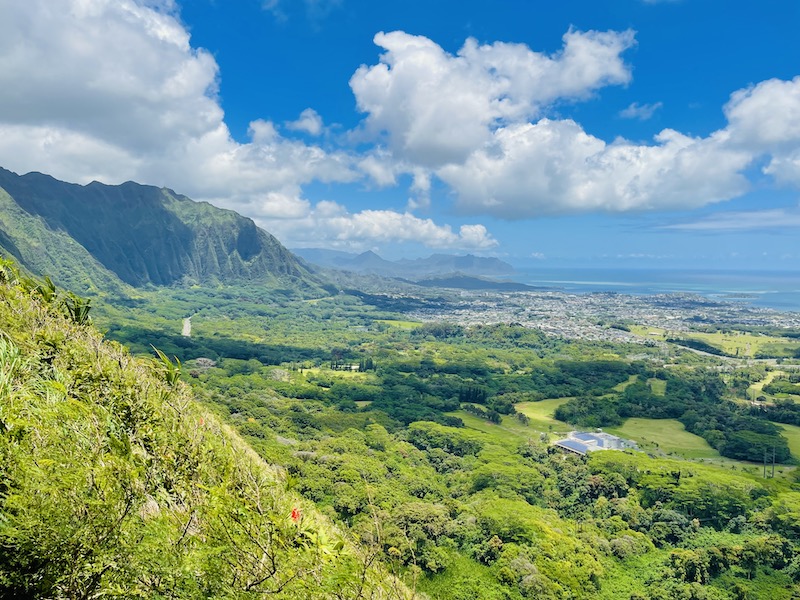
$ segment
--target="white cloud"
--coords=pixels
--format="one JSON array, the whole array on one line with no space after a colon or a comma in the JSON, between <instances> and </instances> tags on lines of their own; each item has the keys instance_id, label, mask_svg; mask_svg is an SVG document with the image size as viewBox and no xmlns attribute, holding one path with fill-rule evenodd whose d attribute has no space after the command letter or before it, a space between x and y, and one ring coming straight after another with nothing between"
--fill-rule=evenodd
<instances>
[{"instance_id":1,"label":"white cloud","mask_svg":"<svg viewBox=\"0 0 800 600\"><path fill-rule=\"evenodd\" d=\"M319 136L323 131L323 121L321 117L316 111L311 108L307 108L301 112L298 120L287 123L286 126L291 130L304 132L314 136Z\"/></svg>"},{"instance_id":2,"label":"white cloud","mask_svg":"<svg viewBox=\"0 0 800 600\"><path fill-rule=\"evenodd\" d=\"M493 132L491 139L475 149L465 161L439 168L436 173L458 193L457 202L462 211L472 214L491 214L509 219L529 218L544 214L601 211L611 212L692 208L737 197L748 191L750 184L744 172L759 159L765 159L764 173L785 184L800 186L800 76L790 81L769 80L733 93L724 110L729 122L725 127L703 138L693 138L667 128L655 137L653 144L638 144L622 139L607 143L589 134L571 120L554 121L542 119L535 123L514 123Z\"/></svg>"},{"instance_id":3,"label":"white cloud","mask_svg":"<svg viewBox=\"0 0 800 600\"><path fill-rule=\"evenodd\" d=\"M281 137L271 122L256 120L250 126L251 143L242 144L233 140L223 119L223 112L216 97L218 66L209 52L191 47L188 31L177 18L172 0L159 0L140 3L133 0L31 0L6 4L0 24L0 165L21 173L36 169L70 181L87 182L96 178L112 184L130 179L172 187L196 199L221 200L230 208L239 208L270 192L283 193L313 180L344 182L358 179L351 156ZM313 130L317 115L304 111L306 130Z\"/></svg>"},{"instance_id":4,"label":"white cloud","mask_svg":"<svg viewBox=\"0 0 800 600\"><path fill-rule=\"evenodd\" d=\"M532 218L543 214L688 209L726 200L745 194L750 187L745 171L760 158L766 157L764 172L780 182L800 186L800 76L791 81L770 80L734 93L725 108L728 125L706 137L691 137L666 128L649 145L618 139L609 143L594 136L570 119L554 120L542 117L548 106L561 100L585 97L603 85L627 83L631 74L619 55L634 42L632 32L583 33L571 31L564 36L564 50L553 56L536 53L522 45L497 43L483 46L471 39L453 56L429 39L400 32L378 34L374 42L386 50L378 64L360 67L350 80L360 109L367 113L364 131L383 135L386 144L380 172L370 163L370 175L384 183L397 181L398 174L427 170L449 185L455 193L456 207L465 214L488 214L508 219ZM652 104L633 103L619 114L627 118L648 119L663 106L660 102ZM408 206L412 209L429 204L423 196L410 198Z\"/></svg>"},{"instance_id":5,"label":"white cloud","mask_svg":"<svg viewBox=\"0 0 800 600\"><path fill-rule=\"evenodd\" d=\"M295 194L291 191L277 192L268 192L261 201L256 200L252 209L249 213L253 218L260 219L302 219L308 217L311 213L311 206L309 201L299 197L299 190L294 190Z\"/></svg>"},{"instance_id":6,"label":"white cloud","mask_svg":"<svg viewBox=\"0 0 800 600\"><path fill-rule=\"evenodd\" d=\"M457 191L461 209L470 213L486 213L509 219L527 218L545 214L577 212L689 208L732 197L745 191L748 182L739 172L750 162L750 154L725 148L725 135L701 139L690 138L670 130L662 131L653 146L636 145L622 140L609 144L586 133L575 121L542 119L535 124L520 124L497 130L492 145L476 150L463 165L448 165L438 171L439 176Z\"/></svg>"},{"instance_id":7,"label":"white cloud","mask_svg":"<svg viewBox=\"0 0 800 600\"><path fill-rule=\"evenodd\" d=\"M450 225L440 225L429 219L421 219L408 212L402 213L389 210L366 210L355 213L348 212L346 208L334 202L322 200L302 218L289 220L259 219L259 223L295 247L310 246L322 246L356 249L370 248L377 244L395 242L415 242L431 248L461 250L484 250L497 246L497 242L482 224L462 225L456 233Z\"/></svg>"},{"instance_id":8,"label":"white cloud","mask_svg":"<svg viewBox=\"0 0 800 600\"><path fill-rule=\"evenodd\" d=\"M391 154L380 148L377 148L358 162L359 169L369 177L371 181L380 187L386 187L395 185L397 176L402 170L401 166L393 158Z\"/></svg>"},{"instance_id":9,"label":"white cloud","mask_svg":"<svg viewBox=\"0 0 800 600\"><path fill-rule=\"evenodd\" d=\"M733 93L730 100L723 108L731 129L735 134L735 141L750 148L768 151L781 151L787 148L796 150L800 136L800 75L789 81L771 79Z\"/></svg>"},{"instance_id":10,"label":"white cloud","mask_svg":"<svg viewBox=\"0 0 800 600\"><path fill-rule=\"evenodd\" d=\"M619 116L627 119L648 120L653 117L656 111L660 109L664 104L660 102L649 104L641 104L634 102L620 112Z\"/></svg>"},{"instance_id":11,"label":"white cloud","mask_svg":"<svg viewBox=\"0 0 800 600\"><path fill-rule=\"evenodd\" d=\"M800 209L790 209L778 208L756 211L742 211L720 212L696 221L663 226L662 229L668 229L690 231L704 231L713 232L757 230L769 229L800 228Z\"/></svg>"},{"instance_id":12,"label":"white cloud","mask_svg":"<svg viewBox=\"0 0 800 600\"><path fill-rule=\"evenodd\" d=\"M386 50L377 65L360 67L350 81L359 109L367 114L366 127L375 134L385 133L394 156L420 166L435 167L464 161L474 149L489 141L493 130L505 123L528 119L539 114L543 107L561 99L579 99L588 97L595 90L606 85L628 83L631 73L619 55L634 43L633 32L584 32L570 31L564 35L564 48L553 56L531 51L526 45L503 43L481 45L469 38L456 56L449 54L428 38L396 32L376 34L374 42Z\"/></svg>"},{"instance_id":13,"label":"white cloud","mask_svg":"<svg viewBox=\"0 0 800 600\"><path fill-rule=\"evenodd\" d=\"M755 154L769 154L770 160L763 170L766 174L774 176L776 180L800 187L800 75L789 81L770 79L732 94L730 101L724 108L733 142L751 150Z\"/></svg>"}]
</instances>

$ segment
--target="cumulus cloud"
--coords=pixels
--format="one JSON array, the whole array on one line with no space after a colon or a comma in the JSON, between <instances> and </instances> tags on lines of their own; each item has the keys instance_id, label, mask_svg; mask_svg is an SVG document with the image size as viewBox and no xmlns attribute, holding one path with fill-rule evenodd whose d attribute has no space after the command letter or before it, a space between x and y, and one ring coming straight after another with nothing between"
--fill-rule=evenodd
<instances>
[{"instance_id":1,"label":"cumulus cloud","mask_svg":"<svg viewBox=\"0 0 800 600\"><path fill-rule=\"evenodd\" d=\"M585 98L601 86L627 83L632 75L620 55L635 42L633 32L586 32L570 31L563 36L564 46L555 56L536 52L521 44L498 43L483 45L469 38L456 55L451 55L430 39L396 31L376 34L374 42L386 51L377 65L359 67L350 82L359 109L367 114L366 128L374 133L384 133L394 156L420 166L435 167L464 161L473 150L491 139L492 131L504 123L534 118L546 106L558 100Z\"/></svg>"},{"instance_id":2,"label":"cumulus cloud","mask_svg":"<svg viewBox=\"0 0 800 600\"><path fill-rule=\"evenodd\" d=\"M745 89L735 92L724 109L733 142L758 154L768 154L769 162L764 168L765 173L773 176L779 181L800 187L800 75L789 81L774 79L767 80Z\"/></svg>"},{"instance_id":3,"label":"cumulus cloud","mask_svg":"<svg viewBox=\"0 0 800 600\"><path fill-rule=\"evenodd\" d=\"M352 213L339 204L331 201L321 201L306 213L304 217L291 220L262 219L258 221L269 230L292 240L294 246L317 246L322 245L352 249L370 248L376 244L394 242L416 242L432 248L473 251L491 249L499 244L482 224L461 225L457 232L449 225L440 225L429 219L422 219L408 212L402 213L389 210L368 210Z\"/></svg>"},{"instance_id":4,"label":"cumulus cloud","mask_svg":"<svg viewBox=\"0 0 800 600\"><path fill-rule=\"evenodd\" d=\"M730 199L748 192L747 168L765 157L764 173L783 183L800 186L800 76L790 81L770 80L734 93L724 109L728 125L705 137L691 137L669 128L662 131L649 143L598 139L571 119L548 119L548 108L565 99L583 99L602 86L627 83L631 75L620 54L634 43L632 32L567 32L561 52L551 55L536 53L524 45L499 43L483 45L469 39L454 56L427 38L397 31L377 34L374 42L385 50L378 64L358 68L350 83L360 109L367 114L363 129L385 143L380 171L372 160L362 166L377 181L394 184L399 173L416 173L421 169L452 187L457 209L466 214L487 214L507 219L524 219L549 214L604 211L608 212L685 209ZM663 105L633 103L619 113L622 117L646 120ZM409 208L427 206L424 194L409 201Z\"/></svg>"},{"instance_id":5,"label":"cumulus cloud","mask_svg":"<svg viewBox=\"0 0 800 600\"><path fill-rule=\"evenodd\" d=\"M280 219L303 219L307 217L311 214L311 206L309 201L300 197L299 190L286 190L279 192L268 192L263 198L259 199L252 203L252 207L249 212L252 217L259 220Z\"/></svg>"},{"instance_id":6,"label":"cumulus cloud","mask_svg":"<svg viewBox=\"0 0 800 600\"><path fill-rule=\"evenodd\" d=\"M800 76L790 81L769 80L733 93L724 110L728 122L725 127L705 137L690 137L671 129L665 129L656 136L651 144L640 144L621 139L608 143L593 136L573 121L542 119L534 123L524 122L511 124L494 131L490 140L475 148L465 161L441 167L435 172L456 191L461 210L470 214L491 214L508 219L528 218L546 214L597 211L610 212L693 208L737 197L747 192L750 185L745 171L759 159L765 159L764 173L781 183L800 186Z\"/></svg>"},{"instance_id":7,"label":"cumulus cloud","mask_svg":"<svg viewBox=\"0 0 800 600\"><path fill-rule=\"evenodd\" d=\"M394 185L400 172L411 172L417 206L427 201L431 178L425 168L401 165L379 147L362 156L285 137L271 120L255 119L250 124L246 143L232 139L217 97L218 66L209 52L192 47L186 27L180 22L174 0L67 0L54 4L48 0L8 4L0 21L0 164L18 172L41 170L68 181L115 183L131 179L157 185L166 185L190 196L241 212L297 240L349 244L372 243L383 241L414 241L438 248L489 248L497 243L481 225L468 225L459 230L408 214L385 210L350 213L338 204L323 201L314 205L303 197L303 186L309 182L350 183L368 177L380 186ZM325 131L322 116L308 107L285 129L317 136ZM307 1L310 12L336 6L336 2L323 3ZM267 2L264 8L279 12L280 3Z\"/></svg>"},{"instance_id":8,"label":"cumulus cloud","mask_svg":"<svg viewBox=\"0 0 800 600\"><path fill-rule=\"evenodd\" d=\"M301 112L298 120L287 123L286 127L291 130L304 132L316 137L321 134L323 130L323 121L321 117L316 111L311 108L307 108Z\"/></svg>"},{"instance_id":9,"label":"cumulus cloud","mask_svg":"<svg viewBox=\"0 0 800 600\"><path fill-rule=\"evenodd\" d=\"M640 104L636 102L633 102L619 113L619 116L627 119L648 120L653 117L656 111L662 107L664 103L660 102L649 104Z\"/></svg>"},{"instance_id":10,"label":"cumulus cloud","mask_svg":"<svg viewBox=\"0 0 800 600\"><path fill-rule=\"evenodd\" d=\"M174 188L193 197L238 210L293 240L347 245L413 241L440 248L483 250L497 243L481 224L455 228L415 216L411 211L428 209L441 181L451 188L456 208L465 214L488 214L512 220L561 213L687 209L736 197L748 190L747 169L761 163L765 174L783 184L800 186L800 77L787 81L772 79L733 93L724 108L727 125L706 137L691 137L666 128L649 143L599 139L570 118L553 118L553 107L589 98L603 86L628 84L632 75L621 55L634 44L634 32L566 32L559 52L544 54L521 44L467 42L453 55L430 39L398 31L375 35L375 41L384 51L377 64L361 66L349 80L359 108L365 115L355 153L292 137L294 131L317 137L326 131L322 117L310 107L280 129L269 120L253 119L247 141L233 140L217 97L219 70L212 54L194 47L172 0L32 0L7 3L0 24L0 164L15 171L43 170L68 181L114 183L130 179ZM407 212L380 210L351 212L337 203L308 201L302 194L307 183L358 183L383 188L410 180ZM661 104L631 104L621 115L641 119L651 116ZM277 11L282 4L269 1L264 7Z\"/></svg>"},{"instance_id":11,"label":"cumulus cloud","mask_svg":"<svg viewBox=\"0 0 800 600\"><path fill-rule=\"evenodd\" d=\"M380 148L377 148L359 161L358 168L369 177L370 180L379 187L386 187L395 185L397 181L395 177L403 171L403 167L395 160L390 153Z\"/></svg>"},{"instance_id":12,"label":"cumulus cloud","mask_svg":"<svg viewBox=\"0 0 800 600\"><path fill-rule=\"evenodd\" d=\"M539 215L575 212L690 208L744 193L748 181L739 173L752 159L748 153L727 148L724 134L704 139L690 138L672 130L663 131L652 146L638 145L621 140L609 144L587 133L575 121L542 119L538 122L510 126L496 131L493 143L474 152L463 165L447 165L438 171L439 176L456 190L462 210L471 213L488 213L509 219L527 218Z\"/></svg>"}]
</instances>

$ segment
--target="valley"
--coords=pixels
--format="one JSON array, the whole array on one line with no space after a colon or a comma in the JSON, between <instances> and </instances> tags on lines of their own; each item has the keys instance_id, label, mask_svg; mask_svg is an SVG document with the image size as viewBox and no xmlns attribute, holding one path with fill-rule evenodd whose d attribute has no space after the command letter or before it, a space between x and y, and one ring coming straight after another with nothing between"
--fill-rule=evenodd
<instances>
[{"instance_id":1,"label":"valley","mask_svg":"<svg viewBox=\"0 0 800 600\"><path fill-rule=\"evenodd\" d=\"M284 466L296 479L296 489L326 514L375 546L392 570L418 593L433 598L561 598L667 598L683 592L732 599L743 588L790 599L793 584L781 576L789 562L760 563L747 572L733 557L767 533L793 539L791 508L797 493L795 425L762 420L750 387L791 378L797 369L797 315L686 296L571 295L556 291L508 293L443 289L391 289L391 281L374 281L370 293L345 291L310 301L277 296L253 287L230 287L212 304L209 290L161 290L158 301L131 308L100 307L96 318L111 336L147 354L143 337L183 362L184 376L202 402L232 424L266 461ZM697 351L674 341L675 336L703 336L713 344L712 328L778 345L786 358L739 357ZM596 452L585 458L564 456L550 446L555 440L589 425L637 442L642 453ZM718 550L731 557L728 567L707 567L708 573L695 579L674 568L678 555L703 562ZM177 337L182 314L192 314L192 339ZM782 397L762 391L761 403L774 406ZM660 473L646 484L630 471ZM535 581L505 569L539 573ZM563 568L574 570L574 579L564 580ZM696 424L712 418L715 430ZM657 535L669 522L675 533ZM213 367L200 367L203 358L216 361ZM636 569L622 577L620 566ZM516 524L496 519L499 513Z\"/></svg>"}]
</instances>

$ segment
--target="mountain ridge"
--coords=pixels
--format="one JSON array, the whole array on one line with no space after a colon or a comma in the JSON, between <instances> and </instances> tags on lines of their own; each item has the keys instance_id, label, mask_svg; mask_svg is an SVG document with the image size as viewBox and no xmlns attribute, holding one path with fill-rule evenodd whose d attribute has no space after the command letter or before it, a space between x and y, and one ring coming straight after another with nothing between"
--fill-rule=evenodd
<instances>
[{"instance_id":1,"label":"mountain ridge","mask_svg":"<svg viewBox=\"0 0 800 600\"><path fill-rule=\"evenodd\" d=\"M512 275L515 271L512 265L493 257L481 257L470 254L464 255L455 255L436 253L424 258L409 259L405 257L395 261L386 260L370 250L360 254L317 248L296 248L291 251L309 262L323 267L374 275L417 280L425 277L446 275L457 273L472 276L492 277Z\"/></svg>"},{"instance_id":2,"label":"mountain ridge","mask_svg":"<svg viewBox=\"0 0 800 600\"><path fill-rule=\"evenodd\" d=\"M38 275L48 273L66 286L89 292L94 288L122 292L129 286L136 287L246 280L307 291L320 291L324 283L307 265L292 254L273 236L259 227L250 219L230 210L217 208L206 202L197 202L172 190L129 181L118 185L108 185L94 181L86 185L64 182L37 171L21 176L0 167L0 250L16 259L27 269Z\"/></svg>"}]
</instances>

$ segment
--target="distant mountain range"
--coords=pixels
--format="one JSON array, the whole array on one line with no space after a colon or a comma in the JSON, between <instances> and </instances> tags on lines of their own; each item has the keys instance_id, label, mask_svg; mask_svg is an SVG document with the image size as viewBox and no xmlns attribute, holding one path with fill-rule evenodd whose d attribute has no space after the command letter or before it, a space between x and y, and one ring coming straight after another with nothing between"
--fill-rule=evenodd
<instances>
[{"instance_id":1,"label":"distant mountain range","mask_svg":"<svg viewBox=\"0 0 800 600\"><path fill-rule=\"evenodd\" d=\"M129 182L119 185L107 185L95 182L83 186L59 181L48 175L33 173L21 176L0 167L0 254L10 256L34 274L51 276L56 282L77 292L100 291L125 295L129 287L158 286L185 283L248 281L297 290L320 291L324 283L310 268L251 220L229 210L220 209L204 202L196 202L171 190Z\"/></svg>"},{"instance_id":2,"label":"distant mountain range","mask_svg":"<svg viewBox=\"0 0 800 600\"><path fill-rule=\"evenodd\" d=\"M292 251L309 262L324 267L388 277L402 278L417 281L434 276L457 274L484 277L504 277L514 273L514 267L496 258L489 258L470 255L461 256L442 254L435 254L426 258L410 259L402 259L395 261L389 261L370 251L358 254L315 248L297 248Z\"/></svg>"}]
</instances>

